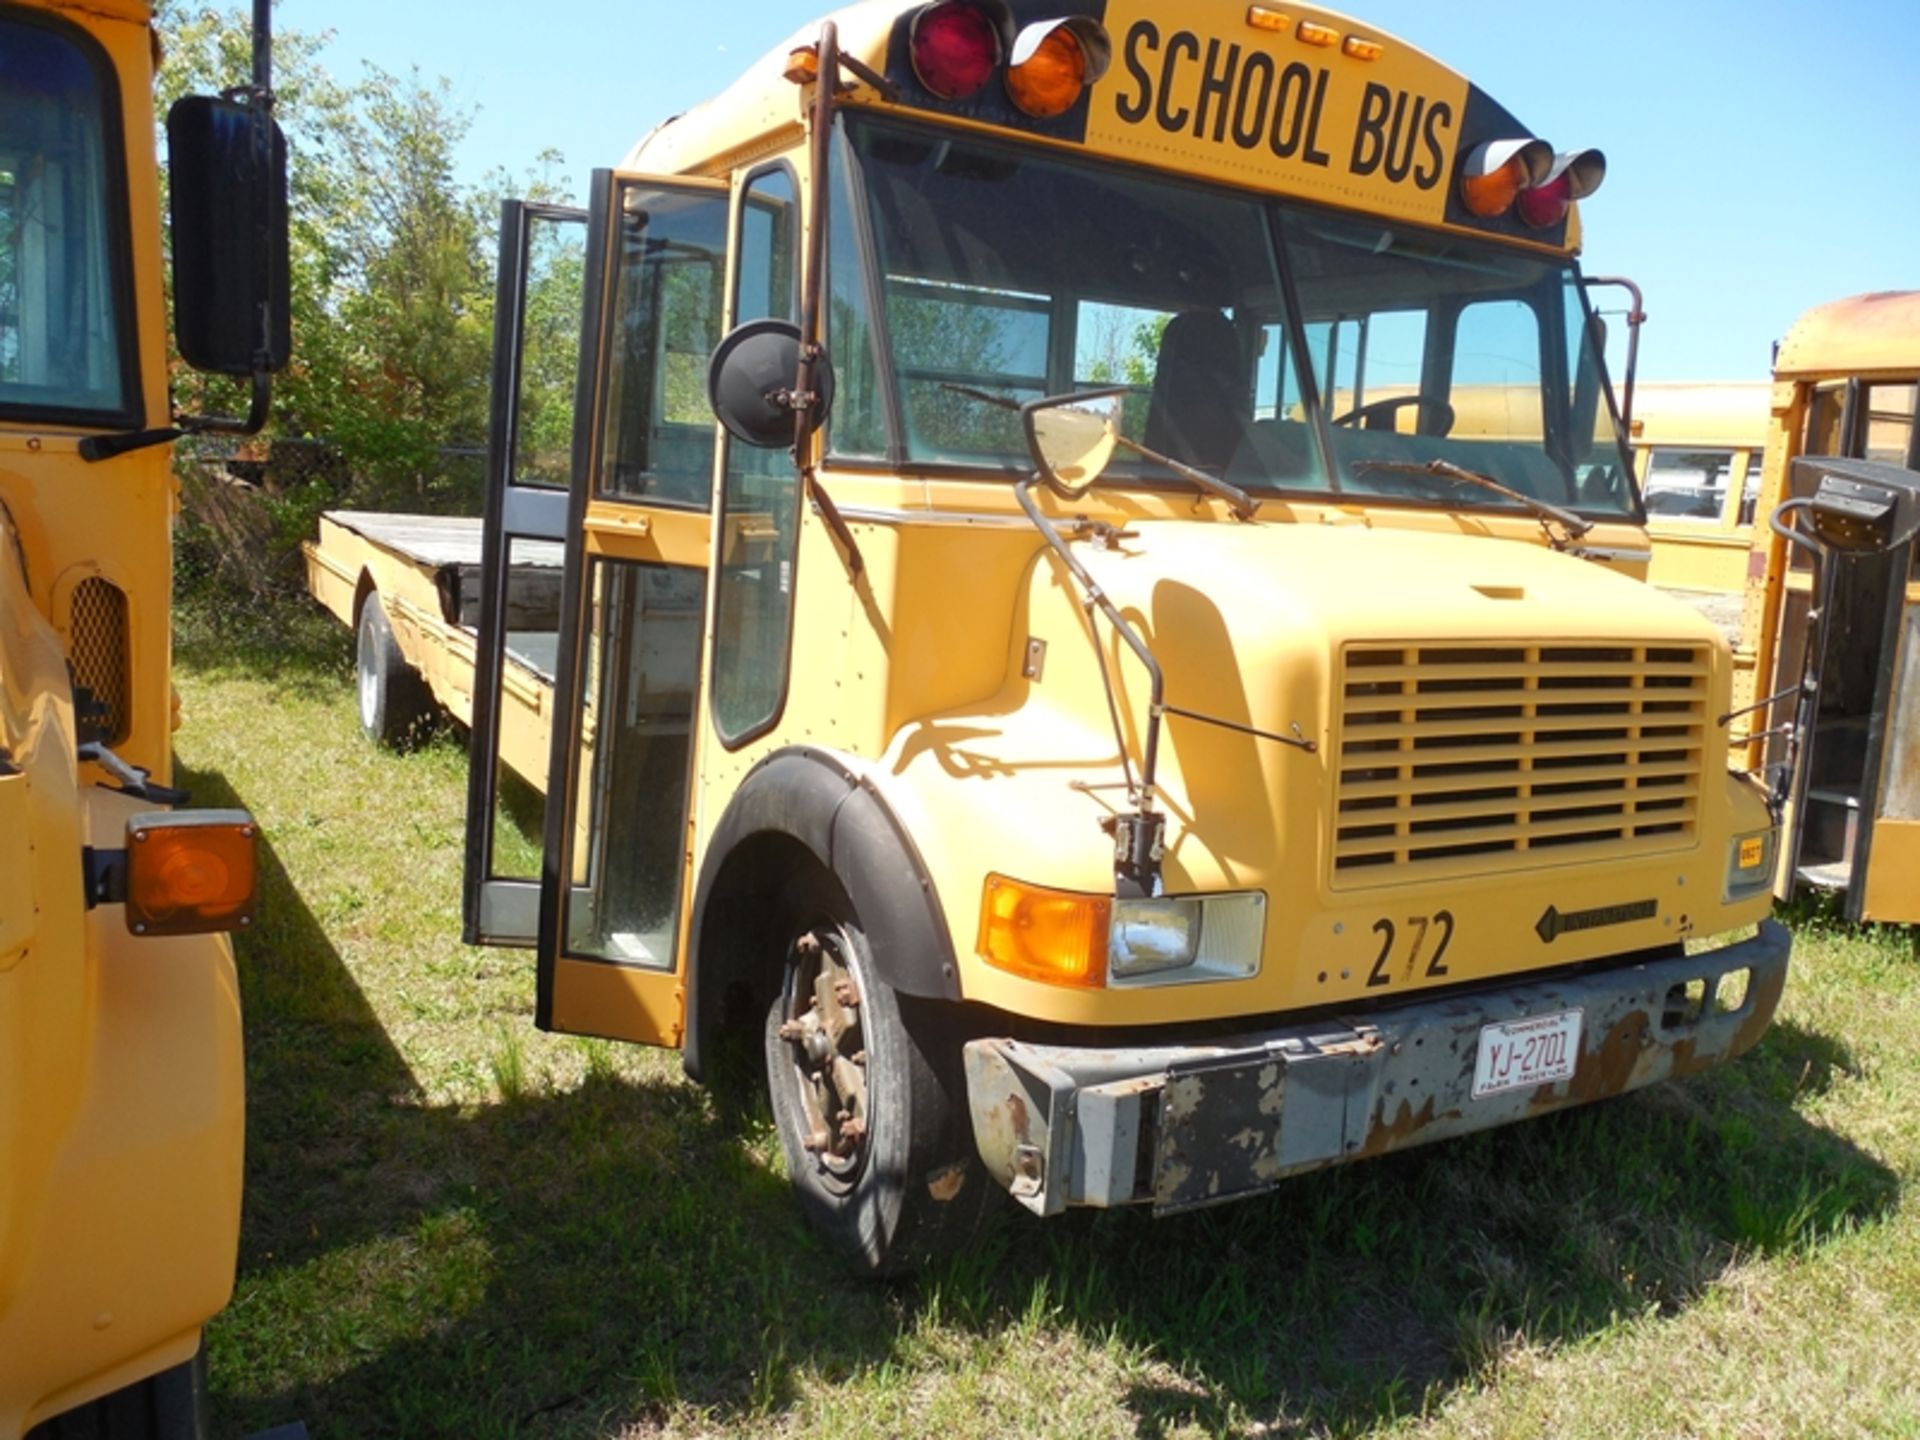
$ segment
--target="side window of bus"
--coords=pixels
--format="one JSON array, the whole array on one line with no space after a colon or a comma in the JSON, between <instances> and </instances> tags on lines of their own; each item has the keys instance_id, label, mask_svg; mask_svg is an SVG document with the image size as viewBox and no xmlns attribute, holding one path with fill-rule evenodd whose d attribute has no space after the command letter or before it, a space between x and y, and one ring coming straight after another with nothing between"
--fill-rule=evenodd
<instances>
[{"instance_id":1,"label":"side window of bus","mask_svg":"<svg viewBox=\"0 0 1920 1440\"><path fill-rule=\"evenodd\" d=\"M730 744L740 743L769 724L780 710L786 686L797 518L797 474L788 450L760 449L730 441L727 450L716 572L716 628L712 680L713 716L720 735ZM766 318L795 319L797 208L793 175L783 166L750 178L740 205L736 266L735 324Z\"/></svg>"},{"instance_id":2,"label":"side window of bus","mask_svg":"<svg viewBox=\"0 0 1920 1440\"><path fill-rule=\"evenodd\" d=\"M725 238L717 207L703 197L633 191L620 224L615 298L610 317L600 494L705 508L711 491L715 428L705 386L707 360L719 339Z\"/></svg>"},{"instance_id":3,"label":"side window of bus","mask_svg":"<svg viewBox=\"0 0 1920 1440\"><path fill-rule=\"evenodd\" d=\"M1758 501L1764 475L1765 459L1766 452L1762 449L1753 449L1746 452L1746 469L1738 515L1737 524L1742 527L1751 526L1755 521Z\"/></svg>"},{"instance_id":4,"label":"side window of bus","mask_svg":"<svg viewBox=\"0 0 1920 1440\"><path fill-rule=\"evenodd\" d=\"M1735 460L1734 449L1696 449L1656 447L1650 453L1644 479L1645 508L1649 516L1670 520L1715 523L1723 512Z\"/></svg>"}]
</instances>

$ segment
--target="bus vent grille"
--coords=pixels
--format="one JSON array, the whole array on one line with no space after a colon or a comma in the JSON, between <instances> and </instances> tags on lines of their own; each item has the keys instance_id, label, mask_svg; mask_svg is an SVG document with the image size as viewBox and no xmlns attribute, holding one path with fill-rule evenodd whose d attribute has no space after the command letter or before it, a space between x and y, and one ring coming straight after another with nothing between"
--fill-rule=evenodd
<instances>
[{"instance_id":1,"label":"bus vent grille","mask_svg":"<svg viewBox=\"0 0 1920 1440\"><path fill-rule=\"evenodd\" d=\"M1348 647L1342 657L1331 884L1339 889L1500 872L1685 849L1696 843L1708 716L1710 664L1705 646L1627 644L1461 644Z\"/></svg>"},{"instance_id":2,"label":"bus vent grille","mask_svg":"<svg viewBox=\"0 0 1920 1440\"><path fill-rule=\"evenodd\" d=\"M119 587L101 577L88 577L75 586L70 604L70 657L76 689L87 692L81 703L92 712L78 717L83 734L96 736L113 745L123 742L131 731L131 676L129 660L127 596Z\"/></svg>"}]
</instances>

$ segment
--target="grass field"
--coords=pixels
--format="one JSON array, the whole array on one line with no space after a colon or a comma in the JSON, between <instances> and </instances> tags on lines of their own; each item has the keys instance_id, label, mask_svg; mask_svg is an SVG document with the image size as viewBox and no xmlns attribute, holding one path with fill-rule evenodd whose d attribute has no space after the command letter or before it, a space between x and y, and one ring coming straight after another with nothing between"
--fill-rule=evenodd
<instances>
[{"instance_id":1,"label":"grass field","mask_svg":"<svg viewBox=\"0 0 1920 1440\"><path fill-rule=\"evenodd\" d=\"M209 1332L217 1434L235 1435L299 1417L319 1436L859 1435L1092 1436L1920 1436L1920 1151L1920 964L1906 932L1855 933L1804 918L1782 1018L1757 1051L1729 1070L1489 1135L1291 1182L1272 1197L1172 1220L1078 1213L1043 1225L1016 1211L947 1268L893 1287L852 1283L810 1237L787 1190L766 1115L721 1108L681 1076L676 1056L535 1032L531 958L458 943L465 752L446 739L406 757L376 752L357 733L346 636L304 609L235 623L202 606L181 623L179 756L198 803L242 803L261 820L267 849L261 926L241 941L250 1092L246 1210L236 1297Z\"/></svg>"}]
</instances>

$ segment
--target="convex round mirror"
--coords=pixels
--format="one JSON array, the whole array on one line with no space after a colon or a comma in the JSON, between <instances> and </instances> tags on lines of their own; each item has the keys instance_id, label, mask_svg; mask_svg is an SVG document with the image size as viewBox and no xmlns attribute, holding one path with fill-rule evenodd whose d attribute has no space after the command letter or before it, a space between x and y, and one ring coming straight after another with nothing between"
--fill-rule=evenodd
<instances>
[{"instance_id":1,"label":"convex round mirror","mask_svg":"<svg viewBox=\"0 0 1920 1440\"><path fill-rule=\"evenodd\" d=\"M1022 408L1029 445L1038 469L1050 487L1065 498L1076 499L1085 494L1107 468L1119 439L1125 388L1119 387L1039 399Z\"/></svg>"},{"instance_id":2,"label":"convex round mirror","mask_svg":"<svg viewBox=\"0 0 1920 1440\"><path fill-rule=\"evenodd\" d=\"M798 327L784 320L762 319L743 324L724 337L712 355L708 377L709 399L717 416L730 435L756 448L779 448L793 445L796 431L792 395L798 377L801 338ZM818 398L813 414L813 426L823 423L830 409L834 390L833 368L823 353L813 364L811 385Z\"/></svg>"}]
</instances>

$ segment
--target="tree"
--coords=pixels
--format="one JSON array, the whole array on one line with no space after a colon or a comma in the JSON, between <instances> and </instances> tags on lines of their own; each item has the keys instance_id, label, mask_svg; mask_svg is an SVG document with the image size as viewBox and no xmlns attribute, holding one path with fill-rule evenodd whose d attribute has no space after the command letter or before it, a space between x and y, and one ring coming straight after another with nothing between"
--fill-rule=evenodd
<instances>
[{"instance_id":1,"label":"tree","mask_svg":"<svg viewBox=\"0 0 1920 1440\"><path fill-rule=\"evenodd\" d=\"M474 509L479 502L479 454L487 435L496 227L507 172L497 169L479 186L460 181L454 157L472 118L452 99L448 83L371 67L352 85L335 81L321 60L329 35L284 30L275 36L276 115L288 138L294 357L276 386L272 439L311 441L333 461L314 479L283 478L276 491L287 540L309 533L314 512L328 504L417 509ZM239 13L185 9L175 0L161 0L156 15L166 58L155 92L160 114L180 94L218 91L250 74L248 22ZM193 375L175 365L176 396L187 412L231 411L244 402L231 383ZM565 255L558 256L541 323L565 331L566 289L578 307L579 267L567 276ZM564 201L567 185L554 152L544 151L521 187L530 198ZM549 369L561 362L556 339L540 352Z\"/></svg>"}]
</instances>

